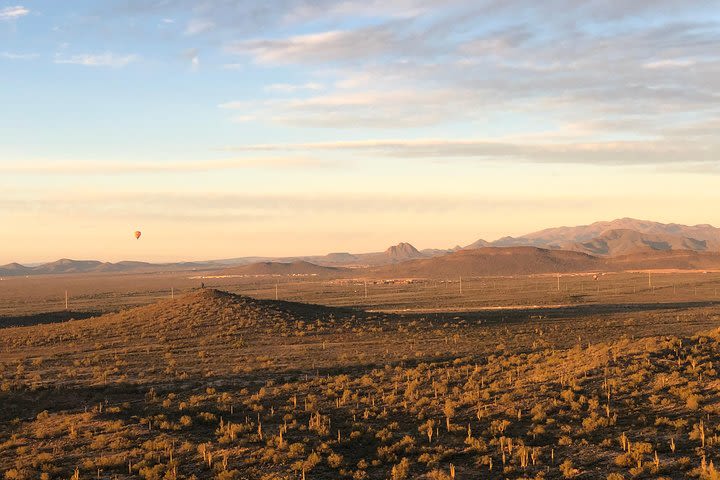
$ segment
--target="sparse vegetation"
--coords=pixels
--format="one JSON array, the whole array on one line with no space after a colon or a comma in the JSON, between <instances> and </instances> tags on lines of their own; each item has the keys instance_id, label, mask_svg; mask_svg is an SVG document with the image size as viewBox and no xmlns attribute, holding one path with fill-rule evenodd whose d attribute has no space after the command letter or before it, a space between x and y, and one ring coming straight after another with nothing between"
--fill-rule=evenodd
<instances>
[{"instance_id":1,"label":"sparse vegetation","mask_svg":"<svg viewBox=\"0 0 720 480\"><path fill-rule=\"evenodd\" d=\"M0 330L0 473L7 479L62 478L380 479L563 478L715 478L718 441L717 371L720 333L709 328L720 320L714 310L652 311L530 318L524 312L396 315L249 299L208 289L146 307L80 321ZM631 325L627 335L618 335L618 326Z\"/></svg>"}]
</instances>

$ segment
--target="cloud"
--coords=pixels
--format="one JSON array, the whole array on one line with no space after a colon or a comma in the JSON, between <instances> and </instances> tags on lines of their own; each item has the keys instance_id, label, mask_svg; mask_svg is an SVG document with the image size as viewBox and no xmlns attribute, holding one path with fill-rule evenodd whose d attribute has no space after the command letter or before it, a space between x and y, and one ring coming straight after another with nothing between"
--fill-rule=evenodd
<instances>
[{"instance_id":1,"label":"cloud","mask_svg":"<svg viewBox=\"0 0 720 480\"><path fill-rule=\"evenodd\" d=\"M691 59L669 59L665 60L650 61L644 64L643 63L643 67L649 69L679 68L683 68L691 66L696 64L696 61Z\"/></svg>"},{"instance_id":2,"label":"cloud","mask_svg":"<svg viewBox=\"0 0 720 480\"><path fill-rule=\"evenodd\" d=\"M179 213L183 218L214 222L229 222L235 220L258 220L274 218L298 219L298 215L315 218L328 215L407 214L444 215L451 211L462 212L475 212L485 209L513 211L519 209L526 211L565 207L590 207L598 198L570 198L560 195L543 197L542 201L532 195L520 196L516 195L502 197L481 195L364 193L360 192L334 193L314 193L304 192L276 193L164 192L107 192L87 190L80 192L65 192L47 193L28 199L22 196L0 197L0 207L24 212L41 211L45 214L60 211L72 211L76 214L94 213L100 215L112 214L114 218L124 215L142 215L176 220Z\"/></svg>"},{"instance_id":3,"label":"cloud","mask_svg":"<svg viewBox=\"0 0 720 480\"><path fill-rule=\"evenodd\" d=\"M469 139L397 139L385 140L344 141L293 144L260 144L225 148L225 150L255 152L279 151L286 152L347 152L386 157L440 159L462 158L488 162L498 162L511 161L523 163L608 165L612 166L673 164L687 166L694 169L700 166L714 163L720 154L720 144L698 144L694 142L662 141L612 141L592 143L553 143L537 144L515 143Z\"/></svg>"},{"instance_id":4,"label":"cloud","mask_svg":"<svg viewBox=\"0 0 720 480\"><path fill-rule=\"evenodd\" d=\"M121 68L139 60L139 56L134 54L124 55L119 55L107 52L102 54L87 54L67 55L56 54L54 62L57 64L69 64L96 67L102 67Z\"/></svg>"},{"instance_id":5,"label":"cloud","mask_svg":"<svg viewBox=\"0 0 720 480\"><path fill-rule=\"evenodd\" d=\"M294 84L278 83L267 85L264 89L265 91L272 92L286 93L287 94L305 90L314 91L321 90L325 87L322 84L314 82L308 82L303 84Z\"/></svg>"},{"instance_id":6,"label":"cloud","mask_svg":"<svg viewBox=\"0 0 720 480\"><path fill-rule=\"evenodd\" d=\"M25 7L21 6L8 6L0 9L0 21L12 20L28 15L31 11Z\"/></svg>"},{"instance_id":7,"label":"cloud","mask_svg":"<svg viewBox=\"0 0 720 480\"><path fill-rule=\"evenodd\" d=\"M34 59L39 57L39 55L34 53L28 54L21 54L9 52L0 52L0 58L4 59L13 60L27 60Z\"/></svg>"},{"instance_id":8,"label":"cloud","mask_svg":"<svg viewBox=\"0 0 720 480\"><path fill-rule=\"evenodd\" d=\"M286 157L270 157L234 158L189 162L110 162L104 161L82 162L45 162L30 161L14 162L10 164L0 164L0 173L7 174L34 175L108 175L121 174L134 175L157 174L177 174L211 172L250 169L271 169L318 168L329 166L326 161L317 159L295 156Z\"/></svg>"},{"instance_id":9,"label":"cloud","mask_svg":"<svg viewBox=\"0 0 720 480\"><path fill-rule=\"evenodd\" d=\"M448 143L435 145L398 145L392 148L352 151L412 158L467 158L487 161L604 164L702 163L718 151L711 129L695 134L690 131L720 117L720 50L720 22L712 4L677 0L640 0L628 2L576 2L568 0L481 0L278 0L270 2L261 0L161 0L110 0L107 4L117 16L138 19L175 19L179 27L163 29L162 35L189 48L189 42L202 41L204 68L216 60L218 68L246 70L234 96L219 106L229 122L257 122L299 138L289 127L302 129L302 135L316 135L309 128L331 129L315 138L357 138L382 136L375 131L391 129L398 138L448 137ZM450 138L461 135L479 139L470 144ZM201 57L196 52L187 59L197 69ZM692 143L701 135L705 144ZM207 33L207 38L185 37Z\"/></svg>"},{"instance_id":10,"label":"cloud","mask_svg":"<svg viewBox=\"0 0 720 480\"><path fill-rule=\"evenodd\" d=\"M215 27L215 23L213 21L202 19L193 19L188 22L185 30L185 34L191 36L203 33L211 30Z\"/></svg>"},{"instance_id":11,"label":"cloud","mask_svg":"<svg viewBox=\"0 0 720 480\"><path fill-rule=\"evenodd\" d=\"M245 108L251 104L250 102L242 101L229 101L231 102L226 102L218 105L218 108L223 109L240 109Z\"/></svg>"},{"instance_id":12,"label":"cloud","mask_svg":"<svg viewBox=\"0 0 720 480\"><path fill-rule=\"evenodd\" d=\"M294 126L324 128L350 128L395 129L439 124L451 120L478 118L482 117L483 113L463 108L471 104L484 102L487 107L494 99L484 98L485 92L462 89L423 89L409 86L403 89L385 91L367 89L352 91L342 90L300 98L289 98L285 96L264 101L230 101L217 106L222 109L239 110L260 120ZM307 88L307 92L315 91Z\"/></svg>"},{"instance_id":13,"label":"cloud","mask_svg":"<svg viewBox=\"0 0 720 480\"><path fill-rule=\"evenodd\" d=\"M424 38L413 34L401 35L401 31L391 23L354 30L333 30L276 39L258 39L235 42L227 45L226 49L229 53L252 56L257 63L272 64L297 64L339 62L348 62L371 58L375 60L401 50L407 55L418 51L425 42Z\"/></svg>"},{"instance_id":14,"label":"cloud","mask_svg":"<svg viewBox=\"0 0 720 480\"><path fill-rule=\"evenodd\" d=\"M105 10L108 14L141 17L153 16L161 18L177 18L191 12L199 18L214 22L218 30L252 35L270 31L277 28L285 29L289 26L323 23L336 24L345 19L374 19L387 17L398 18L407 18L430 12L440 4L451 6L463 3L467 0L395 0L391 2L380 0L243 0L204 0L200 2L192 0L166 0L150 2L146 0L107 0Z\"/></svg>"},{"instance_id":15,"label":"cloud","mask_svg":"<svg viewBox=\"0 0 720 480\"><path fill-rule=\"evenodd\" d=\"M200 66L200 58L198 49L193 48L193 49L186 50L183 54L183 57L190 62L190 64L192 71L197 71Z\"/></svg>"},{"instance_id":16,"label":"cloud","mask_svg":"<svg viewBox=\"0 0 720 480\"><path fill-rule=\"evenodd\" d=\"M244 123L254 121L258 118L253 115L237 115L232 117L231 116L232 121L236 123Z\"/></svg>"},{"instance_id":17,"label":"cloud","mask_svg":"<svg viewBox=\"0 0 720 480\"><path fill-rule=\"evenodd\" d=\"M720 54L714 46L720 43L720 26L698 12L691 15L677 1L661 1L666 10L658 14L646 2L634 3L625 11L609 5L591 4L578 5L563 1L541 4L520 0L512 2L454 2L452 9L439 2L415 2L421 13L417 16L383 18L369 26L278 37L274 34L227 43L227 51L247 57L269 68L298 68L326 86L324 95L305 96L314 91L290 88L264 89L280 97L266 102L250 102L251 115L266 122L299 127L336 128L392 128L443 127L461 124L484 126L499 117L515 117L530 130L540 124L573 124L600 118L617 123L627 119L636 120L636 131L594 132L598 140L605 135L655 135L658 124L719 115ZM493 20L486 25L478 22L479 17ZM303 98L287 99L291 93ZM684 13L673 18L670 12Z\"/></svg>"}]
</instances>

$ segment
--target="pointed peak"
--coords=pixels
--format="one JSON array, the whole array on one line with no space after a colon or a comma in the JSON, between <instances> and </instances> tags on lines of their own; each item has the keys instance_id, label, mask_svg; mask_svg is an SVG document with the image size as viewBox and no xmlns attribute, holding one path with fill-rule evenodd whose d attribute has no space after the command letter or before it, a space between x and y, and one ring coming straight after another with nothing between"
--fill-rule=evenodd
<instances>
[{"instance_id":1,"label":"pointed peak","mask_svg":"<svg viewBox=\"0 0 720 480\"><path fill-rule=\"evenodd\" d=\"M390 247L385 251L386 255L394 259L400 259L421 258L425 256L420 252L412 245L406 242L402 242L398 244Z\"/></svg>"}]
</instances>

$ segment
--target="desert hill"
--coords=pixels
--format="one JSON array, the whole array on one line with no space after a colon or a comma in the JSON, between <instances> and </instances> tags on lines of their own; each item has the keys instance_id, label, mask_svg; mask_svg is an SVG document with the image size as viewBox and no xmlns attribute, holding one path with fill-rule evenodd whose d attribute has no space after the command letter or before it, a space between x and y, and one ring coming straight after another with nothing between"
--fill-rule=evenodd
<instances>
[{"instance_id":1,"label":"desert hill","mask_svg":"<svg viewBox=\"0 0 720 480\"><path fill-rule=\"evenodd\" d=\"M32 269L33 271L39 273L55 274L60 273L75 273L93 271L102 267L103 262L92 260L73 260L65 258Z\"/></svg>"},{"instance_id":2,"label":"desert hill","mask_svg":"<svg viewBox=\"0 0 720 480\"><path fill-rule=\"evenodd\" d=\"M466 249L475 249L488 247L492 246L492 243L487 241L483 239L480 239L464 247Z\"/></svg>"},{"instance_id":3,"label":"desert hill","mask_svg":"<svg viewBox=\"0 0 720 480\"><path fill-rule=\"evenodd\" d=\"M307 331L317 333L331 326L339 331L351 331L361 320L371 326L382 317L376 315L369 321L362 312L349 309L283 301L261 300L212 289L199 289L183 296L96 317L50 324L0 329L0 352L14 351L16 355L34 357L39 355L53 357L53 346L70 344L73 357L81 358L91 352L121 350L125 359L121 367L103 362L102 372L96 371L98 378L94 380L85 376L76 376L62 366L65 358L46 359L42 366L48 373L44 380L59 384L69 384L132 380L143 384L145 376L166 371L164 375L179 376L191 375L201 377L211 370L217 374L228 374L243 365L243 358L251 352L255 355L271 353L265 346L265 339L274 338L287 339ZM291 347L283 352L289 358L296 354Z\"/></svg>"},{"instance_id":4,"label":"desert hill","mask_svg":"<svg viewBox=\"0 0 720 480\"><path fill-rule=\"evenodd\" d=\"M385 265L405 261L410 259L423 258L447 254L453 250L433 249L428 249L423 251L419 251L412 245L405 242L398 243L400 244L390 246L386 250L381 252L359 253L333 253L326 255L314 256L294 257L287 259L278 259L275 261L306 261L317 265L326 266L334 266L338 267L343 266L364 267Z\"/></svg>"},{"instance_id":5,"label":"desert hill","mask_svg":"<svg viewBox=\"0 0 720 480\"><path fill-rule=\"evenodd\" d=\"M412 245L406 242L402 242L398 244L390 247L384 252L387 257L394 261L401 261L410 259L421 258L426 257Z\"/></svg>"},{"instance_id":6,"label":"desert hill","mask_svg":"<svg viewBox=\"0 0 720 480\"><path fill-rule=\"evenodd\" d=\"M387 315L291 303L264 301L207 289L115 314L64 323L0 329L0 379L1 383L0 434L4 439L0 468L6 479L33 479L52 469L55 478L166 478L281 479L299 478L306 467L314 479L359 478L448 479L452 477L424 461L431 455L449 455L462 478L493 477L502 463L524 478L577 476L579 470L624 478L641 461L648 474L658 462L668 478L711 478L705 454L714 450L710 438L704 449L702 433L717 392L715 369L720 349L717 330L689 337L717 325L716 308L654 310L655 306L601 315L595 310L546 310ZM487 446L500 436L499 427L513 440L515 455ZM582 443L566 441L569 432L582 432ZM608 411L596 399L611 396ZM352 468L352 477L340 472Z\"/></svg>"},{"instance_id":7,"label":"desert hill","mask_svg":"<svg viewBox=\"0 0 720 480\"><path fill-rule=\"evenodd\" d=\"M325 276L343 276L354 271L361 272L361 268L351 269L335 265L356 265L360 267L373 266L404 262L413 259L427 258L433 255L421 252L409 243L402 242L387 249L383 252L364 254L334 253L320 257L311 257L313 262L305 260L279 261L266 261L228 268L221 270L218 274L225 275L302 275Z\"/></svg>"},{"instance_id":8,"label":"desert hill","mask_svg":"<svg viewBox=\"0 0 720 480\"><path fill-rule=\"evenodd\" d=\"M295 275L302 276L306 275L321 276L336 276L341 275L347 271L346 268L322 266L305 261L296 261L292 262L260 262L248 265L233 267L221 270L219 274L226 275L256 275L260 276L269 275Z\"/></svg>"},{"instance_id":9,"label":"desert hill","mask_svg":"<svg viewBox=\"0 0 720 480\"><path fill-rule=\"evenodd\" d=\"M575 251L547 249L535 247L521 246L519 247L491 247L469 250L462 250L455 253L428 259L414 260L392 265L367 269L370 275L378 277L410 277L445 278L457 276L503 276L540 274L662 269L695 270L720 270L720 252L698 252L686 250L648 250L631 254L606 258Z\"/></svg>"},{"instance_id":10,"label":"desert hill","mask_svg":"<svg viewBox=\"0 0 720 480\"><path fill-rule=\"evenodd\" d=\"M606 231L589 241L585 242L570 242L561 244L559 248L564 249L584 252L592 255L605 256L616 256L655 251L686 250L699 252L711 250L715 250L716 245L709 241L674 235L664 234L642 233L634 230L622 229L614 229Z\"/></svg>"},{"instance_id":11,"label":"desert hill","mask_svg":"<svg viewBox=\"0 0 720 480\"><path fill-rule=\"evenodd\" d=\"M31 268L22 265L18 263L12 263L0 266L0 276L7 276L24 275L28 274L31 270Z\"/></svg>"},{"instance_id":12,"label":"desert hill","mask_svg":"<svg viewBox=\"0 0 720 480\"><path fill-rule=\"evenodd\" d=\"M490 247L471 250L463 250L443 256L427 259L415 260L368 270L374 276L414 277L485 276L495 276L574 272L602 270L606 267L601 259L579 252L550 250L533 247Z\"/></svg>"},{"instance_id":13,"label":"desert hill","mask_svg":"<svg viewBox=\"0 0 720 480\"><path fill-rule=\"evenodd\" d=\"M666 269L679 270L720 270L720 252L699 252L684 250L673 250L671 251L649 251L628 255L613 257L604 260L609 270L616 271L641 270L662 270Z\"/></svg>"}]
</instances>

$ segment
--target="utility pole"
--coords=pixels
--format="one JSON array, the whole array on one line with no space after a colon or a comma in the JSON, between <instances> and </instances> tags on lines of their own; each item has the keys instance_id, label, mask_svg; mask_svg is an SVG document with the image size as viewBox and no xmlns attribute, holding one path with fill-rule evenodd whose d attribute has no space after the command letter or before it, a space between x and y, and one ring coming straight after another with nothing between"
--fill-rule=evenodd
<instances>
[{"instance_id":1,"label":"utility pole","mask_svg":"<svg viewBox=\"0 0 720 480\"><path fill-rule=\"evenodd\" d=\"M174 287L171 287L171 298L174 299Z\"/></svg>"},{"instance_id":2,"label":"utility pole","mask_svg":"<svg viewBox=\"0 0 720 480\"><path fill-rule=\"evenodd\" d=\"M68 292L69 291L65 290L65 310L68 310Z\"/></svg>"},{"instance_id":3,"label":"utility pole","mask_svg":"<svg viewBox=\"0 0 720 480\"><path fill-rule=\"evenodd\" d=\"M364 280L364 296L367 300L368 296L367 281L367 280Z\"/></svg>"},{"instance_id":4,"label":"utility pole","mask_svg":"<svg viewBox=\"0 0 720 480\"><path fill-rule=\"evenodd\" d=\"M277 302L278 298L278 282L276 282L275 291L275 299Z\"/></svg>"},{"instance_id":5,"label":"utility pole","mask_svg":"<svg viewBox=\"0 0 720 480\"><path fill-rule=\"evenodd\" d=\"M462 286L462 278L460 275L459 282L459 287L460 295L464 294L463 293Z\"/></svg>"},{"instance_id":6,"label":"utility pole","mask_svg":"<svg viewBox=\"0 0 720 480\"><path fill-rule=\"evenodd\" d=\"M560 289L560 275L558 272L557 277L557 290L559 293Z\"/></svg>"},{"instance_id":7,"label":"utility pole","mask_svg":"<svg viewBox=\"0 0 720 480\"><path fill-rule=\"evenodd\" d=\"M652 288L652 285L651 272L648 272L648 287L651 288Z\"/></svg>"}]
</instances>

